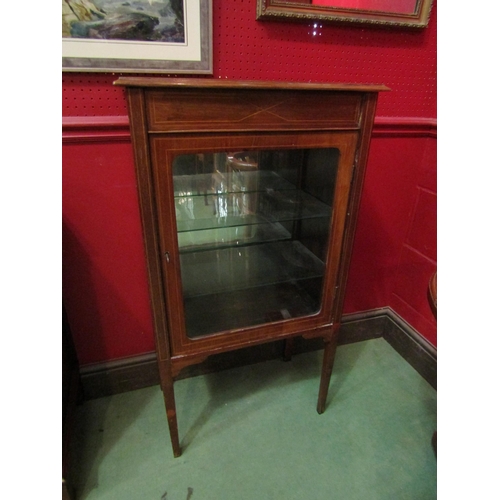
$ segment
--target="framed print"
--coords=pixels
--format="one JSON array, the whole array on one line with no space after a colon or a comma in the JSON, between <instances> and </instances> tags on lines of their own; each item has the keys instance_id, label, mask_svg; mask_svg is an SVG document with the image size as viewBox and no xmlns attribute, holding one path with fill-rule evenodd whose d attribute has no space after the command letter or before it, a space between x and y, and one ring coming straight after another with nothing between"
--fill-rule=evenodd
<instances>
[{"instance_id":1,"label":"framed print","mask_svg":"<svg viewBox=\"0 0 500 500\"><path fill-rule=\"evenodd\" d=\"M62 71L150 73L164 73L179 74L183 73L204 74L212 74L212 0L62 0Z\"/></svg>"},{"instance_id":2,"label":"framed print","mask_svg":"<svg viewBox=\"0 0 500 500\"><path fill-rule=\"evenodd\" d=\"M402 27L423 28L427 26L432 5L432 0L257 0L257 20L286 20L322 22L367 23Z\"/></svg>"}]
</instances>

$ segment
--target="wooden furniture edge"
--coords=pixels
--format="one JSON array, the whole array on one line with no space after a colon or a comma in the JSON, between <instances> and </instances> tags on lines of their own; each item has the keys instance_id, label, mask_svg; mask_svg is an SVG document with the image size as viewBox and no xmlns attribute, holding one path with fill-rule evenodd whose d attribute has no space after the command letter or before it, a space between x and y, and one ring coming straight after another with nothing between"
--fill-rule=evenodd
<instances>
[{"instance_id":1,"label":"wooden furniture edge","mask_svg":"<svg viewBox=\"0 0 500 500\"><path fill-rule=\"evenodd\" d=\"M390 91L390 88L382 84L351 84L337 83L303 82L267 81L218 79L204 78L175 78L153 77L120 77L112 83L118 86L150 88L174 88L178 87L189 88L204 88L245 89L294 90L320 90L343 91L366 92L373 92Z\"/></svg>"}]
</instances>

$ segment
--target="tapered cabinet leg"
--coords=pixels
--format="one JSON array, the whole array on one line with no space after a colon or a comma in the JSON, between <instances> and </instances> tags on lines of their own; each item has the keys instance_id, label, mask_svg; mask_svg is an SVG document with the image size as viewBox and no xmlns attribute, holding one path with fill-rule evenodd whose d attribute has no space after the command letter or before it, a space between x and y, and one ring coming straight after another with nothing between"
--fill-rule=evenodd
<instances>
[{"instance_id":1,"label":"tapered cabinet leg","mask_svg":"<svg viewBox=\"0 0 500 500\"><path fill-rule=\"evenodd\" d=\"M293 348L294 342L294 338L287 338L285 340L283 354L283 361L290 361L292 357Z\"/></svg>"},{"instance_id":2,"label":"tapered cabinet leg","mask_svg":"<svg viewBox=\"0 0 500 500\"><path fill-rule=\"evenodd\" d=\"M337 345L338 328L336 328L331 340L326 343L323 358L322 371L321 373L320 386L317 407L317 413L322 414L325 410L326 400L328 393L334 361Z\"/></svg>"},{"instance_id":3,"label":"tapered cabinet leg","mask_svg":"<svg viewBox=\"0 0 500 500\"><path fill-rule=\"evenodd\" d=\"M171 441L174 457L179 457L182 453L179 442L179 438L175 405L175 402L172 389L171 394L164 393L164 397Z\"/></svg>"},{"instance_id":4,"label":"tapered cabinet leg","mask_svg":"<svg viewBox=\"0 0 500 500\"><path fill-rule=\"evenodd\" d=\"M168 423L171 441L174 457L178 457L181 456L182 452L179 442L179 437L177 421L175 400L173 384L173 378L170 366L166 363L161 363L160 365L163 396L166 409Z\"/></svg>"}]
</instances>

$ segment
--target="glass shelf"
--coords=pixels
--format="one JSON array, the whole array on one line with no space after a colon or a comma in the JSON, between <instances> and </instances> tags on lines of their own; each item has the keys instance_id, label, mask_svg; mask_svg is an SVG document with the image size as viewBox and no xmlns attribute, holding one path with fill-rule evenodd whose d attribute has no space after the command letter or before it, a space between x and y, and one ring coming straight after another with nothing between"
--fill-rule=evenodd
<instances>
[{"instance_id":1,"label":"glass shelf","mask_svg":"<svg viewBox=\"0 0 500 500\"><path fill-rule=\"evenodd\" d=\"M184 232L178 233L178 239L179 249L181 254L188 252L199 251L204 251L208 249L219 249L227 247L239 247L273 241L288 240L291 238L291 233L281 223L266 223L264 224L254 224L238 225L213 229Z\"/></svg>"},{"instance_id":2,"label":"glass shelf","mask_svg":"<svg viewBox=\"0 0 500 500\"><path fill-rule=\"evenodd\" d=\"M283 241L243 247L238 247L181 254L181 266L184 297L188 298L201 295L208 295L283 282L294 281L322 276L324 269L324 263L298 241Z\"/></svg>"},{"instance_id":3,"label":"glass shelf","mask_svg":"<svg viewBox=\"0 0 500 500\"><path fill-rule=\"evenodd\" d=\"M316 278L297 282L284 282L228 292L224 292L207 296L190 297L184 299L185 323L188 337L193 339L234 329L249 327L287 319L312 315L318 312L320 308L320 298L310 291L321 289L322 278Z\"/></svg>"},{"instance_id":4,"label":"glass shelf","mask_svg":"<svg viewBox=\"0 0 500 500\"><path fill-rule=\"evenodd\" d=\"M186 324L190 339L224 330L259 324L313 314L319 311L320 303L319 292L325 265L298 241L286 241L245 247L186 254L181 256L182 275Z\"/></svg>"},{"instance_id":5,"label":"glass shelf","mask_svg":"<svg viewBox=\"0 0 500 500\"><path fill-rule=\"evenodd\" d=\"M278 191L269 189L265 191L257 191L249 193L226 193L214 195L194 196L182 196L175 199L177 226L178 233L217 228L224 228L245 225L303 219L317 217L331 217L331 208L314 197L298 190Z\"/></svg>"},{"instance_id":6,"label":"glass shelf","mask_svg":"<svg viewBox=\"0 0 500 500\"><path fill-rule=\"evenodd\" d=\"M273 171L240 171L203 173L192 175L174 175L174 197L197 196L204 196L208 194L233 193L247 192L252 190L256 191L264 189L279 190L296 190L295 186Z\"/></svg>"}]
</instances>

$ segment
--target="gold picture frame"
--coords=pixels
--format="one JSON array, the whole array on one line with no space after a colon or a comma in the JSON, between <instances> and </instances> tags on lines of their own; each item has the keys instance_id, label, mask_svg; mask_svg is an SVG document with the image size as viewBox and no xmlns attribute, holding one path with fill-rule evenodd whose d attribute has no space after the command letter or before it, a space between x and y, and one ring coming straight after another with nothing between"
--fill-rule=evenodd
<instances>
[{"instance_id":1,"label":"gold picture frame","mask_svg":"<svg viewBox=\"0 0 500 500\"><path fill-rule=\"evenodd\" d=\"M257 0L257 20L279 20L351 23L367 23L391 26L418 28L425 28L428 24L433 0L409 0L409 2L394 0Z\"/></svg>"}]
</instances>

